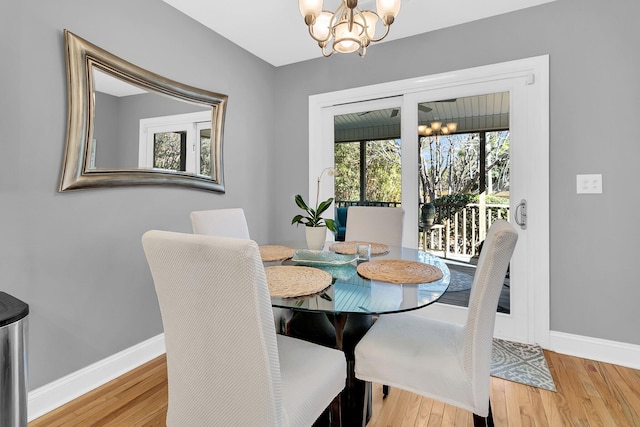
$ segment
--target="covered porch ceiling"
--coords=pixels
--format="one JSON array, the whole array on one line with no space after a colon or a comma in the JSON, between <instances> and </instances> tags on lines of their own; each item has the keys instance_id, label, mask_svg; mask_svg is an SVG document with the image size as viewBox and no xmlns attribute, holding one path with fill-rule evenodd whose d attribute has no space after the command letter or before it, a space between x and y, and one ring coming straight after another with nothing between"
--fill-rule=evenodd
<instances>
[{"instance_id":1,"label":"covered porch ceiling","mask_svg":"<svg viewBox=\"0 0 640 427\"><path fill-rule=\"evenodd\" d=\"M421 103L418 106L418 115L419 125L428 125L434 121L440 121L444 124L452 122L457 122L457 133L469 133L483 131L492 131L508 129L509 125L510 101L509 92L503 92ZM372 111L363 111L342 115L335 117L335 142L342 142L379 139L393 139L400 138L401 120L401 109L392 108Z\"/></svg>"}]
</instances>

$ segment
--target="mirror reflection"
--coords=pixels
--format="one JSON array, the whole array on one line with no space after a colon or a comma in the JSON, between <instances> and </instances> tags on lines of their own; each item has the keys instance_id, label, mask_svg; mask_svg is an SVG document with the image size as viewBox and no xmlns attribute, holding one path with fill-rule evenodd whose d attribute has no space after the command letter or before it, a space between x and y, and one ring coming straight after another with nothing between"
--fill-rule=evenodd
<instances>
[{"instance_id":1,"label":"mirror reflection","mask_svg":"<svg viewBox=\"0 0 640 427\"><path fill-rule=\"evenodd\" d=\"M222 131L227 97L172 81L131 64L66 31L69 114L67 141L60 191L91 187L148 184L175 184L220 192L224 192L222 169Z\"/></svg>"},{"instance_id":2,"label":"mirror reflection","mask_svg":"<svg viewBox=\"0 0 640 427\"><path fill-rule=\"evenodd\" d=\"M93 66L95 112L94 117L94 130L90 155L89 168L125 169L130 168L162 169L186 172L212 177L210 140L211 134L211 119L210 108L183 102L148 91L122 80Z\"/></svg>"}]
</instances>

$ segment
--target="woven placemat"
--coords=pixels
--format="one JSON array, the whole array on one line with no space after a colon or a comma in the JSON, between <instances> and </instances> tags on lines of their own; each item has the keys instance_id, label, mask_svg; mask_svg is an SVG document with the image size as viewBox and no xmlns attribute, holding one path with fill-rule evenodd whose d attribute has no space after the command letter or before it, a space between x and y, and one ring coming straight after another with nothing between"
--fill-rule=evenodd
<instances>
[{"instance_id":1,"label":"woven placemat","mask_svg":"<svg viewBox=\"0 0 640 427\"><path fill-rule=\"evenodd\" d=\"M389 247L384 244L372 242L356 241L346 241L344 242L336 243L330 246L330 250L334 251L341 254L355 254L357 249L357 244L371 244L371 255L380 255L389 252Z\"/></svg>"},{"instance_id":2,"label":"woven placemat","mask_svg":"<svg viewBox=\"0 0 640 427\"><path fill-rule=\"evenodd\" d=\"M259 246L260 254L263 262L278 261L285 260L293 257L295 253L295 249L286 246L272 245L266 245L264 246Z\"/></svg>"},{"instance_id":3,"label":"woven placemat","mask_svg":"<svg viewBox=\"0 0 640 427\"><path fill-rule=\"evenodd\" d=\"M285 298L314 294L328 287L332 282L332 276L328 273L317 268L304 266L270 266L265 268L265 272L268 285L271 296Z\"/></svg>"},{"instance_id":4,"label":"woven placemat","mask_svg":"<svg viewBox=\"0 0 640 427\"><path fill-rule=\"evenodd\" d=\"M442 271L438 268L434 266L416 261L396 260L376 260L362 263L357 266L357 272L362 276L368 279L398 284L413 284L428 283L439 280L443 277Z\"/></svg>"}]
</instances>

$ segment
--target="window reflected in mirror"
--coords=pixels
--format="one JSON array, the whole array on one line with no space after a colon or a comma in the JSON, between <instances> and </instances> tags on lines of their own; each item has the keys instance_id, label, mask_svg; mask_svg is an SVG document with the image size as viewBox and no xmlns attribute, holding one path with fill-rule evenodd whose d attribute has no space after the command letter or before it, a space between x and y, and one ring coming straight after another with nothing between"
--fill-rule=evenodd
<instances>
[{"instance_id":1,"label":"window reflected in mirror","mask_svg":"<svg viewBox=\"0 0 640 427\"><path fill-rule=\"evenodd\" d=\"M211 124L209 112L204 112L140 119L139 134L140 132L138 166L144 169L159 169L171 171L182 172L208 177L216 175L211 165Z\"/></svg>"},{"instance_id":2,"label":"window reflected in mirror","mask_svg":"<svg viewBox=\"0 0 640 427\"><path fill-rule=\"evenodd\" d=\"M199 169L198 173L205 176L212 176L211 149L211 126L210 122L207 128L204 124L199 124L199 138L200 160Z\"/></svg>"},{"instance_id":3,"label":"window reflected in mirror","mask_svg":"<svg viewBox=\"0 0 640 427\"><path fill-rule=\"evenodd\" d=\"M175 132L161 132L153 134L153 168L180 171L186 171L187 134L183 131Z\"/></svg>"}]
</instances>

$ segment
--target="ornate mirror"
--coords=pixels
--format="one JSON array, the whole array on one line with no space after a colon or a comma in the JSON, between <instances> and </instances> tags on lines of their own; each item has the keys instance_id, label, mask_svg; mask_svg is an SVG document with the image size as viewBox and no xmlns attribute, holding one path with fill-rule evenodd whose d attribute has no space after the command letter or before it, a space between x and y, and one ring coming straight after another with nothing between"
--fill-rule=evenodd
<instances>
[{"instance_id":1,"label":"ornate mirror","mask_svg":"<svg viewBox=\"0 0 640 427\"><path fill-rule=\"evenodd\" d=\"M64 30L67 70L68 116L66 145L59 192L84 188L152 184L180 185L224 193L222 150L223 130L227 96L181 84L136 66Z\"/></svg>"}]
</instances>

